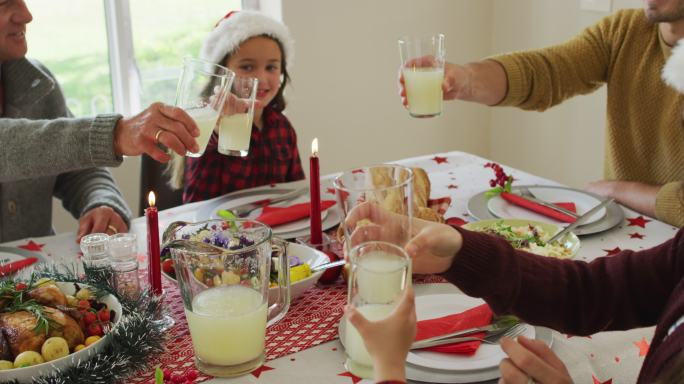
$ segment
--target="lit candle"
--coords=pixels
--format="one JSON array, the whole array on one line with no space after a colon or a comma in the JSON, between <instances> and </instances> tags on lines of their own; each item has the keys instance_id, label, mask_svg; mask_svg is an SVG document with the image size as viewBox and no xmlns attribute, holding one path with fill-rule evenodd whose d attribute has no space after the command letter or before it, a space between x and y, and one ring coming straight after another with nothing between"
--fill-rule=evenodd
<instances>
[{"instance_id":1,"label":"lit candle","mask_svg":"<svg viewBox=\"0 0 684 384\"><path fill-rule=\"evenodd\" d=\"M148 256L148 277L150 286L152 291L156 296L162 294L161 279L160 245L159 237L158 220L158 212L155 203L155 195L152 190L148 195L148 199L149 207L145 209L145 214L147 221Z\"/></svg>"},{"instance_id":2,"label":"lit candle","mask_svg":"<svg viewBox=\"0 0 684 384\"><path fill-rule=\"evenodd\" d=\"M320 176L318 152L318 139L314 138L311 148L310 165L310 244L322 245L321 203L320 194Z\"/></svg>"}]
</instances>

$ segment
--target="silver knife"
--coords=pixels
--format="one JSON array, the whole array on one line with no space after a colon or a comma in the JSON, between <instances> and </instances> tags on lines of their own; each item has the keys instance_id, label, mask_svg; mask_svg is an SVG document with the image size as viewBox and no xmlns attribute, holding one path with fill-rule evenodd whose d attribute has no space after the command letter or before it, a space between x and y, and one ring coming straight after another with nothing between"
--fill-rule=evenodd
<instances>
[{"instance_id":1,"label":"silver knife","mask_svg":"<svg viewBox=\"0 0 684 384\"><path fill-rule=\"evenodd\" d=\"M344 265L347 261L343 259L336 261L327 263L319 265L315 267L311 268L311 273L321 271L328 269Z\"/></svg>"},{"instance_id":2,"label":"silver knife","mask_svg":"<svg viewBox=\"0 0 684 384\"><path fill-rule=\"evenodd\" d=\"M614 202L614 199L610 198L605 200L577 218L575 222L571 223L562 230L557 233L546 242L551 243L560 239L566 234L578 226L584 223L592 216L601 209L609 204Z\"/></svg>"},{"instance_id":3,"label":"silver knife","mask_svg":"<svg viewBox=\"0 0 684 384\"><path fill-rule=\"evenodd\" d=\"M254 202L248 203L231 208L230 210L235 216L240 217L245 217L252 211L270 204L291 200L302 195L310 189L308 187L304 187L299 189L289 192L277 197L269 199L264 199Z\"/></svg>"}]
</instances>

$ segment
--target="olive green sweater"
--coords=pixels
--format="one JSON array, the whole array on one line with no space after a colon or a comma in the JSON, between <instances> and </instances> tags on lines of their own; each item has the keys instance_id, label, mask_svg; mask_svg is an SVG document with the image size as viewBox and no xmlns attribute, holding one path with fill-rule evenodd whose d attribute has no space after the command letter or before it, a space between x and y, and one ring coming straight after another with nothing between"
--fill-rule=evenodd
<instances>
[{"instance_id":1,"label":"olive green sweater","mask_svg":"<svg viewBox=\"0 0 684 384\"><path fill-rule=\"evenodd\" d=\"M635 181L662 186L656 199L656 218L676 226L684 226L684 128L682 116L684 96L665 84L661 77L661 71L670 53L670 48L661 39L657 24L649 23L642 10L633 9L620 11L604 19L564 44L537 50L502 55L492 58L504 66L508 79L508 93L500 105L515 106L525 109L541 111L558 104L572 96L591 92L607 83L607 116L605 178L611 180Z\"/></svg>"}]
</instances>

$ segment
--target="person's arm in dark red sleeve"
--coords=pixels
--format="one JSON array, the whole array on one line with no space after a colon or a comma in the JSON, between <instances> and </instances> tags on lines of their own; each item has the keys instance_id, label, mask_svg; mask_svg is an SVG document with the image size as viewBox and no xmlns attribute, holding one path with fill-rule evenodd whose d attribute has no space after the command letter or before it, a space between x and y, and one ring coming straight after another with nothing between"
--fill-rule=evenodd
<instances>
[{"instance_id":1,"label":"person's arm in dark red sleeve","mask_svg":"<svg viewBox=\"0 0 684 384\"><path fill-rule=\"evenodd\" d=\"M627 250L613 256L599 258L589 263L577 260L561 260L514 250L506 241L485 234L459 229L463 237L463 246L444 276L469 295L485 299L497 314L512 313L532 324L546 326L569 334L584 335L606 330L619 330L654 325L662 311L672 291L680 281L684 268L684 237L681 229L673 239L653 248L637 252Z\"/></svg>"}]
</instances>

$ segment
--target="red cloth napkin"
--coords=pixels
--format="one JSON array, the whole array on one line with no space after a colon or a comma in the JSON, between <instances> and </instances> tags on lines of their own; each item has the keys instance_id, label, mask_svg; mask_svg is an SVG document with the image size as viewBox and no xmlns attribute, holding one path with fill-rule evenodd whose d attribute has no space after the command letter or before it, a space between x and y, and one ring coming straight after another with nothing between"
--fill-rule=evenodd
<instances>
[{"instance_id":1,"label":"red cloth napkin","mask_svg":"<svg viewBox=\"0 0 684 384\"><path fill-rule=\"evenodd\" d=\"M310 216L310 202L306 202L292 205L288 207L277 207L265 206L263 209L261 214L255 220L272 227L305 218ZM329 208L335 204L335 200L323 200L321 203L321 210L323 211Z\"/></svg>"},{"instance_id":2,"label":"red cloth napkin","mask_svg":"<svg viewBox=\"0 0 684 384\"><path fill-rule=\"evenodd\" d=\"M0 266L0 276L10 275L16 272L21 269L22 269L31 265L38 261L38 258L34 257L31 257L23 259L14 261Z\"/></svg>"},{"instance_id":3,"label":"red cloth napkin","mask_svg":"<svg viewBox=\"0 0 684 384\"><path fill-rule=\"evenodd\" d=\"M417 341L466 329L490 324L493 313L487 304L483 304L460 313L433 319L420 321L417 324L416 342ZM449 344L425 348L427 350L436 352L447 353L471 355L475 353L482 342L475 341L454 344ZM485 332L469 335L476 337L485 337Z\"/></svg>"},{"instance_id":4,"label":"red cloth napkin","mask_svg":"<svg viewBox=\"0 0 684 384\"><path fill-rule=\"evenodd\" d=\"M543 215L563 222L572 223L576 221L576 218L529 200L519 195L506 192L502 192L501 197L505 200L511 203L522 207ZM553 203L571 211L576 211L574 203Z\"/></svg>"}]
</instances>

